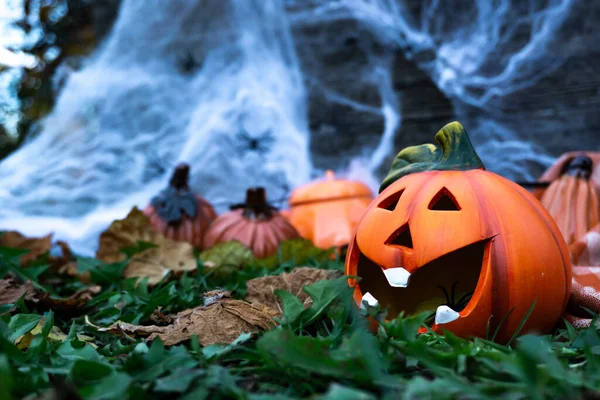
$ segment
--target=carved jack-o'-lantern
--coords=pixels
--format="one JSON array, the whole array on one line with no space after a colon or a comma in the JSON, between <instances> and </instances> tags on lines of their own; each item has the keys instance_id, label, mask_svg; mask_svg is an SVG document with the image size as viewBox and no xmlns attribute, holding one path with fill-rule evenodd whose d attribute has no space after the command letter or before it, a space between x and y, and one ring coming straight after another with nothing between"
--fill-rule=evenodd
<instances>
[{"instance_id":1,"label":"carved jack-o'-lantern","mask_svg":"<svg viewBox=\"0 0 600 400\"><path fill-rule=\"evenodd\" d=\"M372 305L377 302L389 311L387 318L392 318L402 311L408 314L429 310L431 328L437 332L447 329L460 336L486 337L486 328L494 332L503 318L509 316L499 327L497 341L508 341L534 303L533 310L522 331L548 332L560 318L567 303L571 282L571 268L567 246L558 228L548 213L531 194L516 184L485 169L462 126L455 122L444 127L435 137L440 146L429 144L406 148L398 154L377 198L371 203L359 225L348 250L346 262L346 274L361 277L360 282L350 278L356 302L361 306L363 300Z\"/></svg>"}]
</instances>

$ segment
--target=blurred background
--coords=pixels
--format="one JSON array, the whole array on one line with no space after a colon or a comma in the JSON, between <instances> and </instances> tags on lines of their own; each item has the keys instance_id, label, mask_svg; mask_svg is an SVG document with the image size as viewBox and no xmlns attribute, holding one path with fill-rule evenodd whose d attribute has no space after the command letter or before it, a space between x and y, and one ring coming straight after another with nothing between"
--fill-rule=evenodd
<instances>
[{"instance_id":1,"label":"blurred background","mask_svg":"<svg viewBox=\"0 0 600 400\"><path fill-rule=\"evenodd\" d=\"M563 151L600 149L600 2L589 0L483 0L477 1L407 0L0 0L0 229L15 229L32 236L53 232L82 254L94 253L98 234L113 220L123 218L134 204L142 208L165 185L175 164L184 160L192 166L191 186L215 204L220 212L241 201L248 186L265 186L271 199L285 198L289 190L323 174L325 168L368 183L375 191L396 153L405 146L432 142L436 131L455 119L464 125L487 168L513 180L535 180Z\"/></svg>"}]
</instances>

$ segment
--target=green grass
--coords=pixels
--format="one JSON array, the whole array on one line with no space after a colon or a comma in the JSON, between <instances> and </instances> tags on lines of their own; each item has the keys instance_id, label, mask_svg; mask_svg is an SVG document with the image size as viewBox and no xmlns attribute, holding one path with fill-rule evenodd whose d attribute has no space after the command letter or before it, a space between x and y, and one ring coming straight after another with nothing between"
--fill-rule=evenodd
<instances>
[{"instance_id":1,"label":"green grass","mask_svg":"<svg viewBox=\"0 0 600 400\"><path fill-rule=\"evenodd\" d=\"M107 265L93 259L79 259L79 269L90 271L92 283L102 284L103 290L82 308L59 310L44 309L42 304L26 303L22 298L13 305L1 306L0 329L0 399L38 398L77 399L301 399L391 399L414 398L430 399L479 398L597 398L600 387L600 336L595 328L576 331L570 324L546 336L522 335L507 347L484 339L465 340L448 333L443 337L432 332L420 335L415 333L429 315L401 317L381 325L376 336L368 332L364 315L353 305L352 293L344 278L320 282L304 288L314 301L307 310L294 295L283 291L278 292L284 304L284 314L278 327L260 334L242 334L234 344L201 347L195 338L181 345L165 348L159 339L147 344L143 339L100 333L85 321L104 327L118 320L135 324L152 324L151 315L159 306L165 315L201 305L205 291L221 288L231 290L236 298L244 298L246 280L259 276L290 271L296 265L310 265L321 268L342 270L342 261L293 260L284 258L270 270L258 266L232 271L226 275L206 274L200 261L196 273L162 283L150 290L146 284L120 278L125 262ZM37 288L56 296L66 296L86 286L76 279L62 277L58 285L52 272L41 263L22 270L15 262L18 252L0 248L0 275L12 274L34 281ZM21 350L13 343L26 333L31 342Z\"/></svg>"}]
</instances>

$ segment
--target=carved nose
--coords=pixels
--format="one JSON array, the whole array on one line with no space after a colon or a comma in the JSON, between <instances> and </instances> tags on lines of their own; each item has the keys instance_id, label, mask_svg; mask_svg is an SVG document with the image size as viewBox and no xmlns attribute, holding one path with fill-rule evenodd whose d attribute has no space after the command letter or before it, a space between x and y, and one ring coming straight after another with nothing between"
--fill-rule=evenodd
<instances>
[{"instance_id":1,"label":"carved nose","mask_svg":"<svg viewBox=\"0 0 600 400\"><path fill-rule=\"evenodd\" d=\"M385 243L387 245L397 246L404 247L409 249L413 249L413 243L409 225L406 223L398 229L392 233Z\"/></svg>"}]
</instances>

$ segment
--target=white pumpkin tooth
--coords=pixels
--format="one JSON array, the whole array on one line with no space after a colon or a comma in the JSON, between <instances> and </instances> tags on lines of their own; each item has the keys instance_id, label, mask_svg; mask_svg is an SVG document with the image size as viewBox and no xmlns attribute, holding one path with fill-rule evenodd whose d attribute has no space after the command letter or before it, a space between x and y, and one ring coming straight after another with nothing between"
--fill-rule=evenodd
<instances>
[{"instance_id":1,"label":"white pumpkin tooth","mask_svg":"<svg viewBox=\"0 0 600 400\"><path fill-rule=\"evenodd\" d=\"M437 308L435 318L435 323L439 325L440 324L445 324L453 321L459 318L460 314L449 307L445 305L442 305Z\"/></svg>"},{"instance_id":2,"label":"white pumpkin tooth","mask_svg":"<svg viewBox=\"0 0 600 400\"><path fill-rule=\"evenodd\" d=\"M366 309L366 307L363 302L366 302L369 306L374 307L378 305L378 300L374 297L368 292L363 295L361 302L360 308L362 309Z\"/></svg>"},{"instance_id":3,"label":"white pumpkin tooth","mask_svg":"<svg viewBox=\"0 0 600 400\"><path fill-rule=\"evenodd\" d=\"M405 269L400 267L390 268L384 270L385 277L386 277L390 286L395 287L407 287L409 278L411 274Z\"/></svg>"}]
</instances>

